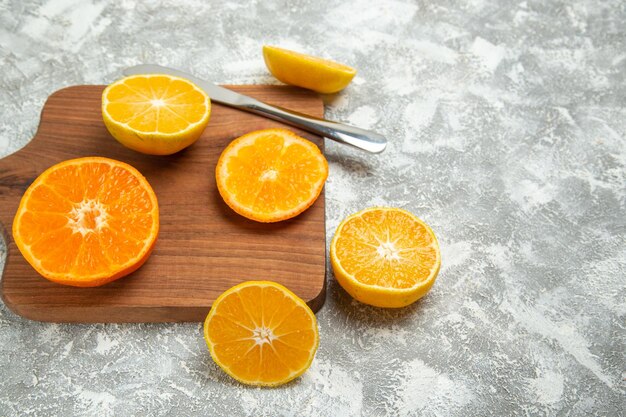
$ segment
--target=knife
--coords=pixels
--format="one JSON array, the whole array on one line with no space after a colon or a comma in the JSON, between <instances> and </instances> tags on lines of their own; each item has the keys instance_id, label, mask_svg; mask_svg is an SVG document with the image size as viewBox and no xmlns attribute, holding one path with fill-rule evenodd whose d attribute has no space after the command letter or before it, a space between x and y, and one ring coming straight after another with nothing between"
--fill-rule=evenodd
<instances>
[{"instance_id":1,"label":"knife","mask_svg":"<svg viewBox=\"0 0 626 417\"><path fill-rule=\"evenodd\" d=\"M191 81L204 90L209 96L211 100L225 105L273 119L298 127L310 132L344 144L347 144L372 153L379 153L383 151L388 143L385 137L375 132L336 122L314 117L301 113L268 104L201 79L182 71L154 64L143 64L123 69L123 75L152 74L165 74L177 76Z\"/></svg>"}]
</instances>

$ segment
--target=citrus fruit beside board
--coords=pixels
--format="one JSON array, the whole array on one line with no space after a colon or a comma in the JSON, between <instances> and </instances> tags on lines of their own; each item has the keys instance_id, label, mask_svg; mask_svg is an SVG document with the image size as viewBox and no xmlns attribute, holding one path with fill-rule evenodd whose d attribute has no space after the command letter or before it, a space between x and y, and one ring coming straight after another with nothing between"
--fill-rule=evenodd
<instances>
[{"instance_id":1,"label":"citrus fruit beside board","mask_svg":"<svg viewBox=\"0 0 626 417\"><path fill-rule=\"evenodd\" d=\"M287 84L293 85L309 89L317 92L326 94L335 93L342 90L349 84L356 74L356 70L346 65L340 64L329 60L292 51L272 46L263 46L263 54L266 65L271 74L279 80Z\"/></svg>"},{"instance_id":2,"label":"citrus fruit beside board","mask_svg":"<svg viewBox=\"0 0 626 417\"><path fill-rule=\"evenodd\" d=\"M282 285L268 281L248 281L235 286L224 292L213 304L204 324L204 336L213 359L228 375L245 384L264 386L277 386L288 382L303 374L309 367L314 357L319 341L317 322L315 316L305 302Z\"/></svg>"},{"instance_id":3,"label":"citrus fruit beside board","mask_svg":"<svg viewBox=\"0 0 626 417\"><path fill-rule=\"evenodd\" d=\"M156 196L146 179L133 167L125 163L102 157L87 157L61 162L44 171L28 188L22 198L13 222L13 238L19 250L30 265L45 278L57 283L81 287L91 287L101 285L122 277L136 270L147 260L156 241L159 229L159 214Z\"/></svg>"},{"instance_id":4,"label":"citrus fruit beside board","mask_svg":"<svg viewBox=\"0 0 626 417\"><path fill-rule=\"evenodd\" d=\"M168 75L149 74L129 76L109 85L104 91L102 97L102 112L104 122L111 135L126 147L146 154L163 155L173 154L193 144L201 135L208 123L211 109L210 99L204 91L186 79Z\"/></svg>"},{"instance_id":5,"label":"citrus fruit beside board","mask_svg":"<svg viewBox=\"0 0 626 417\"><path fill-rule=\"evenodd\" d=\"M404 307L416 301L428 292L434 283L440 268L441 258L437 239L429 226L408 211L396 208L370 208L351 215L340 224L332 240L330 250L331 262L336 278L342 287L358 301L378 307Z\"/></svg>"},{"instance_id":6,"label":"citrus fruit beside board","mask_svg":"<svg viewBox=\"0 0 626 417\"><path fill-rule=\"evenodd\" d=\"M316 145L286 129L267 129L249 133L233 140L220 156L216 169L216 179L219 192L224 200L234 211L247 218L261 222L275 222L291 218L301 213L314 203L322 191L328 172L328 163Z\"/></svg>"}]
</instances>

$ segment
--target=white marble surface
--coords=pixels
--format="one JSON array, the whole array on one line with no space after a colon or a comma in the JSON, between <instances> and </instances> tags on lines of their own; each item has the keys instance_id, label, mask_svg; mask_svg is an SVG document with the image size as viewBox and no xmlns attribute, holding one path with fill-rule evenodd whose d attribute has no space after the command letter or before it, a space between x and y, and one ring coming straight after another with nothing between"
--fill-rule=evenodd
<instances>
[{"instance_id":1,"label":"white marble surface","mask_svg":"<svg viewBox=\"0 0 626 417\"><path fill-rule=\"evenodd\" d=\"M212 81L228 83L276 83L265 70L261 55L262 43L276 44L329 57L355 66L360 72L350 87L336 97L325 97L327 117L379 130L390 138L389 150L377 157L327 142L330 175L326 189L328 239L344 216L371 205L396 205L413 211L432 226L442 243L443 267L431 294L413 306L396 312L356 304L336 283L330 271L327 303L318 315L322 343L310 371L294 383L268 391L235 384L211 362L198 324L122 325L56 325L27 321L0 306L0 416L254 415L383 416L624 415L626 227L626 8L621 0L545 0L295 1L144 1L53 0L45 2L0 0L0 157L20 149L33 136L44 99L55 90L72 84L112 82L128 64L154 62L184 68Z\"/></svg>"}]
</instances>

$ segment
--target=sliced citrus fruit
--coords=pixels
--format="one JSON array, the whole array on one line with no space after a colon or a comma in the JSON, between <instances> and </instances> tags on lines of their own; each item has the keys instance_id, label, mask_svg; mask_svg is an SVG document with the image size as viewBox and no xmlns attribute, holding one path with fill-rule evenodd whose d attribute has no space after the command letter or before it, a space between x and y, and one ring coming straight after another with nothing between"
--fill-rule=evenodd
<instances>
[{"instance_id":1,"label":"sliced citrus fruit","mask_svg":"<svg viewBox=\"0 0 626 417\"><path fill-rule=\"evenodd\" d=\"M219 192L227 204L236 212L250 219L262 222L276 222L296 216L313 204L321 192L328 174L328 163L316 145L286 129L267 129L249 133L233 140L220 156L216 169L216 179Z\"/></svg>"},{"instance_id":2,"label":"sliced citrus fruit","mask_svg":"<svg viewBox=\"0 0 626 417\"><path fill-rule=\"evenodd\" d=\"M288 382L303 374L311 364L318 346L319 340L317 322L314 314L302 299L280 284L268 281L248 281L232 287L216 299L204 323L204 336L213 359L228 375L245 384L264 386L277 386Z\"/></svg>"},{"instance_id":3,"label":"sliced citrus fruit","mask_svg":"<svg viewBox=\"0 0 626 417\"><path fill-rule=\"evenodd\" d=\"M414 302L426 294L433 285L439 271L441 260L438 242L431 228L410 212L396 208L369 208L349 216L339 226L332 240L330 250L331 262L336 278L342 287L358 301L378 307L404 307Z\"/></svg>"},{"instance_id":4,"label":"sliced citrus fruit","mask_svg":"<svg viewBox=\"0 0 626 417\"><path fill-rule=\"evenodd\" d=\"M301 87L313 90L317 92L326 94L335 93L345 88L351 81L357 72L354 68L328 60L272 46L264 46L263 51L264 59L267 67L273 76L284 83Z\"/></svg>"},{"instance_id":5,"label":"sliced citrus fruit","mask_svg":"<svg viewBox=\"0 0 626 417\"><path fill-rule=\"evenodd\" d=\"M57 283L81 287L98 286L122 277L136 270L147 260L156 240L159 228L159 214L156 196L146 179L133 167L125 163L103 157L86 157L62 162L44 171L28 188L22 198L13 223L13 238L19 250L31 266L45 278Z\"/></svg>"},{"instance_id":6,"label":"sliced citrus fruit","mask_svg":"<svg viewBox=\"0 0 626 417\"><path fill-rule=\"evenodd\" d=\"M188 80L170 75L150 74L129 76L110 85L104 90L102 98L102 111L104 123L111 134L121 143L129 148L146 154L165 155L177 152L193 144L200 136L208 123L211 109L209 97L204 91Z\"/></svg>"}]
</instances>

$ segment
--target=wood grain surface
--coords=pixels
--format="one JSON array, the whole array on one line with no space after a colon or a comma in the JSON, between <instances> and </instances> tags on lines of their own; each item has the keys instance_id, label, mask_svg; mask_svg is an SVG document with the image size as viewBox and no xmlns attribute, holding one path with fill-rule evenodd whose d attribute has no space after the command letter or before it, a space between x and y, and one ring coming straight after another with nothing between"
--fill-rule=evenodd
<instances>
[{"instance_id":1,"label":"wood grain surface","mask_svg":"<svg viewBox=\"0 0 626 417\"><path fill-rule=\"evenodd\" d=\"M53 322L150 322L203 321L217 295L230 287L245 280L273 280L286 286L306 301L315 312L323 305L325 297L325 239L324 192L312 207L296 218L275 224L264 224L251 221L235 213L222 201L215 184L214 171L219 154L231 140L252 130L274 127L286 127L277 122L212 103L211 120L201 138L189 148L171 156L148 156L125 148L110 136L102 121L100 109L102 86L75 86L60 90L51 95L44 106L38 131L30 143L14 154L0 160L0 217L8 250L1 288L3 300L12 311L29 319ZM160 233L152 256L137 272L99 288L76 288L55 284L44 279L24 260L12 239L10 230L22 193L43 170L61 161L82 156L104 156L129 163L145 175L157 194L160 211ZM319 117L323 116L323 102L315 95L295 87L260 86L229 86L234 90L270 103ZM323 139L296 129L289 128L323 147Z\"/></svg>"}]
</instances>

